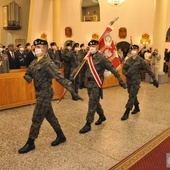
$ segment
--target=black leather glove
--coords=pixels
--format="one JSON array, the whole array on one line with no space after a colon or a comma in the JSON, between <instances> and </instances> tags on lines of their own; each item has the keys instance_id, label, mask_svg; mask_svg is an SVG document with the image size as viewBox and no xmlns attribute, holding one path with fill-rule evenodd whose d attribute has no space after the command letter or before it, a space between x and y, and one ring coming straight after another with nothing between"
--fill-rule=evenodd
<instances>
[{"instance_id":1,"label":"black leather glove","mask_svg":"<svg viewBox=\"0 0 170 170\"><path fill-rule=\"evenodd\" d=\"M74 86L75 82L74 78L70 76L69 80L72 82L72 86L73 84Z\"/></svg>"},{"instance_id":2,"label":"black leather glove","mask_svg":"<svg viewBox=\"0 0 170 170\"><path fill-rule=\"evenodd\" d=\"M126 72L125 76L128 77L130 77L128 72Z\"/></svg>"},{"instance_id":3,"label":"black leather glove","mask_svg":"<svg viewBox=\"0 0 170 170\"><path fill-rule=\"evenodd\" d=\"M155 80L154 79L153 84L157 89L159 86L159 84L157 80Z\"/></svg>"},{"instance_id":4,"label":"black leather glove","mask_svg":"<svg viewBox=\"0 0 170 170\"><path fill-rule=\"evenodd\" d=\"M120 82L119 80L119 85L125 89L127 88L127 85L121 80Z\"/></svg>"},{"instance_id":5,"label":"black leather glove","mask_svg":"<svg viewBox=\"0 0 170 170\"><path fill-rule=\"evenodd\" d=\"M82 100L83 102L83 98L80 97L77 93L73 92L71 93L72 97L72 100L78 101L76 100Z\"/></svg>"}]
</instances>

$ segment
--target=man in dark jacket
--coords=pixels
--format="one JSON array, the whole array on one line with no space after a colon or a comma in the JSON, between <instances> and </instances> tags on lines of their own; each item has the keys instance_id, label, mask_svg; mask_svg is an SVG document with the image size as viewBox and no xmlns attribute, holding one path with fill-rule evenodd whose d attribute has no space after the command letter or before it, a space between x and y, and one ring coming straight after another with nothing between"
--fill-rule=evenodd
<instances>
[{"instance_id":1,"label":"man in dark jacket","mask_svg":"<svg viewBox=\"0 0 170 170\"><path fill-rule=\"evenodd\" d=\"M8 47L7 56L8 54L9 65L10 69L20 69L20 63L19 58L16 54L16 52L14 52L14 45L13 44L9 44Z\"/></svg>"}]
</instances>

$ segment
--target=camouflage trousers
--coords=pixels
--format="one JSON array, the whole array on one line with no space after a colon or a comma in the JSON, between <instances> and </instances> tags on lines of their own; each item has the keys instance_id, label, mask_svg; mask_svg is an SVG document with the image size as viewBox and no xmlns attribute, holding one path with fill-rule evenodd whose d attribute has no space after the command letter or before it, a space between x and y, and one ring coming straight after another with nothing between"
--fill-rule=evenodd
<instances>
[{"instance_id":1,"label":"camouflage trousers","mask_svg":"<svg viewBox=\"0 0 170 170\"><path fill-rule=\"evenodd\" d=\"M86 121L90 123L91 123L94 121L94 117L96 111L98 115L101 116L103 115L103 111L102 107L99 102L100 102L100 88L88 88L87 90L89 98L88 107L88 112L86 117Z\"/></svg>"},{"instance_id":2,"label":"camouflage trousers","mask_svg":"<svg viewBox=\"0 0 170 170\"><path fill-rule=\"evenodd\" d=\"M49 90L46 92L42 92L36 93L36 99L37 99L35 107L33 114L32 120L32 124L30 130L29 137L33 139L36 139L38 136L40 129L41 126L44 119L45 117L50 124L53 128L56 133L59 129L60 131L60 125L58 121L58 120L54 114L52 107L51 102L53 95Z\"/></svg>"},{"instance_id":3,"label":"camouflage trousers","mask_svg":"<svg viewBox=\"0 0 170 170\"><path fill-rule=\"evenodd\" d=\"M140 87L140 85L136 83L132 84L127 84L127 89L129 96L128 103L127 101L126 108L132 109L133 107L133 105L135 105L139 104L137 97L138 92Z\"/></svg>"}]
</instances>

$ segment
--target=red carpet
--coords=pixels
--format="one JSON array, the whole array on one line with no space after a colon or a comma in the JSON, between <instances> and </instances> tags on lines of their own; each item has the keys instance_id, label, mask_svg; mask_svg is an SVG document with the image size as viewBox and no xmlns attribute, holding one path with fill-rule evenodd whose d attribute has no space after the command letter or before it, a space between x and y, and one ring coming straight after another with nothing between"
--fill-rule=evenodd
<instances>
[{"instance_id":1,"label":"red carpet","mask_svg":"<svg viewBox=\"0 0 170 170\"><path fill-rule=\"evenodd\" d=\"M144 145L136 151L111 168L109 169L112 170L167 170L169 169L170 170L170 128L169 128Z\"/></svg>"}]
</instances>

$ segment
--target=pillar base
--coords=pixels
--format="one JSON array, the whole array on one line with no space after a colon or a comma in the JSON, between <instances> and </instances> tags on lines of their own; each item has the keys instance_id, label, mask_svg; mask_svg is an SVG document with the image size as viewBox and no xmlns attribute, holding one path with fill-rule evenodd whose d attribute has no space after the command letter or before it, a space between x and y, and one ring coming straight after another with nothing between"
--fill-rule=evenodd
<instances>
[{"instance_id":1,"label":"pillar base","mask_svg":"<svg viewBox=\"0 0 170 170\"><path fill-rule=\"evenodd\" d=\"M160 84L169 82L168 81L168 74L159 74L158 77L158 83ZM147 72L145 75L145 82L151 83L149 82L151 82L151 78L148 74Z\"/></svg>"}]
</instances>

